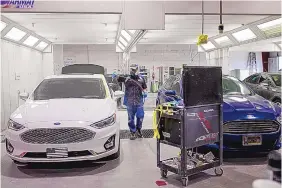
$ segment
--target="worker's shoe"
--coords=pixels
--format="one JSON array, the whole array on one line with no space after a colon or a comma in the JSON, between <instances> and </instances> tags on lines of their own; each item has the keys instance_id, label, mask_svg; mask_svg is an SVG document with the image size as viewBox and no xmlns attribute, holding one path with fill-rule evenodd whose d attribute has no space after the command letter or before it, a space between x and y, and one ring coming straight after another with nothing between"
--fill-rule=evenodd
<instances>
[{"instance_id":1,"label":"worker's shoe","mask_svg":"<svg viewBox=\"0 0 282 188\"><path fill-rule=\"evenodd\" d=\"M135 140L136 138L136 137L135 133L131 132L130 135L130 140Z\"/></svg>"},{"instance_id":2,"label":"worker's shoe","mask_svg":"<svg viewBox=\"0 0 282 188\"><path fill-rule=\"evenodd\" d=\"M137 130L136 134L138 138L143 138L142 132L141 129L137 129Z\"/></svg>"}]
</instances>

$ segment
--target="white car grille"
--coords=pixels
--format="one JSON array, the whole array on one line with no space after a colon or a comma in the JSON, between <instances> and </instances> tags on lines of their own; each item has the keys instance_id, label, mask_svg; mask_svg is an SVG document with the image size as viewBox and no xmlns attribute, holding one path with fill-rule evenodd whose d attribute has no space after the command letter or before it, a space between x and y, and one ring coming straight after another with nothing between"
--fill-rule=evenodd
<instances>
[{"instance_id":1,"label":"white car grille","mask_svg":"<svg viewBox=\"0 0 282 188\"><path fill-rule=\"evenodd\" d=\"M46 128L41 128L39 129L35 129L29 130L21 134L20 136L22 140L23 141L27 143L36 144L63 144L74 143L78 143L93 139L96 133L89 130L81 128L58 128L54 129Z\"/></svg>"},{"instance_id":2,"label":"white car grille","mask_svg":"<svg viewBox=\"0 0 282 188\"><path fill-rule=\"evenodd\" d=\"M225 133L240 134L245 133L270 133L275 132L279 130L280 126L277 122L273 121L232 121L234 122L229 122L223 125L224 134Z\"/></svg>"}]
</instances>

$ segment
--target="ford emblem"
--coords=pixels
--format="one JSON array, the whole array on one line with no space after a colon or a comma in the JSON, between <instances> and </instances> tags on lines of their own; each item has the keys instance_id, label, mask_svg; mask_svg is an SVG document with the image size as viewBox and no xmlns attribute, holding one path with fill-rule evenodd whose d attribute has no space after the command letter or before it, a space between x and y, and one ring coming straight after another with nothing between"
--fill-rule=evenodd
<instances>
[{"instance_id":1,"label":"ford emblem","mask_svg":"<svg viewBox=\"0 0 282 188\"><path fill-rule=\"evenodd\" d=\"M249 115L251 114L247 115L247 119L255 119L257 118L253 115Z\"/></svg>"},{"instance_id":2,"label":"ford emblem","mask_svg":"<svg viewBox=\"0 0 282 188\"><path fill-rule=\"evenodd\" d=\"M54 125L60 125L62 123L58 122L55 122Z\"/></svg>"}]
</instances>

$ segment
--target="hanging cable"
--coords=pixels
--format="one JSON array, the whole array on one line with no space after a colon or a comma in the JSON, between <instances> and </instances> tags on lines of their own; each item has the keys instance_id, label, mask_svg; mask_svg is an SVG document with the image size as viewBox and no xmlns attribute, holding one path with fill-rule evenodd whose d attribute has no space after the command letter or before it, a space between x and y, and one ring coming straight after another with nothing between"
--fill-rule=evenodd
<instances>
[{"instance_id":1,"label":"hanging cable","mask_svg":"<svg viewBox=\"0 0 282 188\"><path fill-rule=\"evenodd\" d=\"M222 24L222 0L220 0L220 24Z\"/></svg>"},{"instance_id":2,"label":"hanging cable","mask_svg":"<svg viewBox=\"0 0 282 188\"><path fill-rule=\"evenodd\" d=\"M223 21L222 16L222 0L220 0L220 23L218 27L219 33L223 33L224 29Z\"/></svg>"},{"instance_id":3,"label":"hanging cable","mask_svg":"<svg viewBox=\"0 0 282 188\"><path fill-rule=\"evenodd\" d=\"M201 27L202 31L200 36L199 34L197 45L199 45L206 44L208 40L208 35L204 35L204 0L202 0L202 29Z\"/></svg>"},{"instance_id":4,"label":"hanging cable","mask_svg":"<svg viewBox=\"0 0 282 188\"><path fill-rule=\"evenodd\" d=\"M202 34L204 34L204 0L202 0Z\"/></svg>"}]
</instances>

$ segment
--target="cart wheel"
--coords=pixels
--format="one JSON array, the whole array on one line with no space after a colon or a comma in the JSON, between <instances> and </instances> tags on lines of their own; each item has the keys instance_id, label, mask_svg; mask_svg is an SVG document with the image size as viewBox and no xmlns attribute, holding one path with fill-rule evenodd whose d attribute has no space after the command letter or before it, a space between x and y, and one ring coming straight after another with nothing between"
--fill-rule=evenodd
<instances>
[{"instance_id":1,"label":"cart wheel","mask_svg":"<svg viewBox=\"0 0 282 188\"><path fill-rule=\"evenodd\" d=\"M217 177L218 176L222 176L223 174L223 169L221 168L215 168L214 171Z\"/></svg>"},{"instance_id":2,"label":"cart wheel","mask_svg":"<svg viewBox=\"0 0 282 188\"><path fill-rule=\"evenodd\" d=\"M167 178L167 175L168 171L163 169L161 169L161 177L166 178Z\"/></svg>"},{"instance_id":3,"label":"cart wheel","mask_svg":"<svg viewBox=\"0 0 282 188\"><path fill-rule=\"evenodd\" d=\"M182 185L185 187L189 186L188 185L188 177L182 177Z\"/></svg>"}]
</instances>

